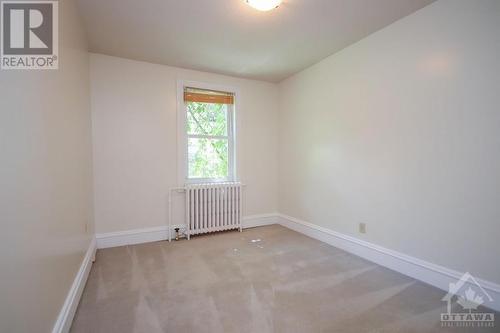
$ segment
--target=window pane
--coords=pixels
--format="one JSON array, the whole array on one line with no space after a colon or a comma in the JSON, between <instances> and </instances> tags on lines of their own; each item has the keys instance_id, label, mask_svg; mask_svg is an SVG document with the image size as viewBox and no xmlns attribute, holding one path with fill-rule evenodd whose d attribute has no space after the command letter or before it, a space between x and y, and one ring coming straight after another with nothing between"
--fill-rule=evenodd
<instances>
[{"instance_id":1,"label":"window pane","mask_svg":"<svg viewBox=\"0 0 500 333\"><path fill-rule=\"evenodd\" d=\"M192 102L187 102L187 130L188 134L200 135L227 136L227 105L225 104L204 103Z\"/></svg>"},{"instance_id":2,"label":"window pane","mask_svg":"<svg viewBox=\"0 0 500 333\"><path fill-rule=\"evenodd\" d=\"M189 178L228 178L228 139L222 139L194 138L188 138L188 170Z\"/></svg>"}]
</instances>

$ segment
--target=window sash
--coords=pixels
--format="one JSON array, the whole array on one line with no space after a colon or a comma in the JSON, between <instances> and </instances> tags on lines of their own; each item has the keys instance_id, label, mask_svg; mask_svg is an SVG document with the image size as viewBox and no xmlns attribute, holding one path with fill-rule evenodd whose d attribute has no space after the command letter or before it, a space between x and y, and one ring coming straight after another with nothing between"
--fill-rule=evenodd
<instances>
[{"instance_id":1,"label":"window sash","mask_svg":"<svg viewBox=\"0 0 500 333\"><path fill-rule=\"evenodd\" d=\"M190 138L199 138L214 139L225 140L229 139L229 136L221 136L213 135L195 134L187 134L187 137Z\"/></svg>"},{"instance_id":2,"label":"window sash","mask_svg":"<svg viewBox=\"0 0 500 333\"><path fill-rule=\"evenodd\" d=\"M187 130L187 126L184 126L184 131L186 139L185 146L185 183L209 183L233 181L236 181L235 172L235 151L234 132L235 128L234 119L234 104L227 104L227 115L226 119L227 123L227 135L223 136L196 134L188 134ZM221 178L199 178L189 177L189 138L201 138L212 139L227 140L228 144L228 172L227 177ZM187 105L189 101L184 101L184 118L187 124L187 118L188 112Z\"/></svg>"}]
</instances>

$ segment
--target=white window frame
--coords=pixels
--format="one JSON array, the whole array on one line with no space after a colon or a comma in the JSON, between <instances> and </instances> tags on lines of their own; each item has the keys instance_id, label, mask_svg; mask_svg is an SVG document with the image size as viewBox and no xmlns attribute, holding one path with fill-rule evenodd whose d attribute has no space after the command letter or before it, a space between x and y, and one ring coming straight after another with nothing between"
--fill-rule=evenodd
<instances>
[{"instance_id":1,"label":"white window frame","mask_svg":"<svg viewBox=\"0 0 500 333\"><path fill-rule=\"evenodd\" d=\"M177 103L178 157L178 169L179 187L188 184L228 182L231 181L237 181L236 144L236 115L235 113L238 93L236 88L201 82L193 81L179 80L177 83ZM184 89L187 87L207 90L222 91L234 94L234 103L228 106L227 111L228 133L227 137L228 143L228 177L224 178L189 178L188 169L188 147L187 118L187 106L184 100ZM204 135L189 135L189 137L205 137L216 138L216 136Z\"/></svg>"}]
</instances>

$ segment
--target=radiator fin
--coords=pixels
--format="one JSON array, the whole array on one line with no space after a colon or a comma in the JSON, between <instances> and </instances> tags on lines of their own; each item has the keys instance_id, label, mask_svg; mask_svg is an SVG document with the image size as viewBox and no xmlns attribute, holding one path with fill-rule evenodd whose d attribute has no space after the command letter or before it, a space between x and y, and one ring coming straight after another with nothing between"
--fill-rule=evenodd
<instances>
[{"instance_id":1,"label":"radiator fin","mask_svg":"<svg viewBox=\"0 0 500 333\"><path fill-rule=\"evenodd\" d=\"M228 183L192 184L186 186L186 214L187 236L206 233L235 229L239 229L241 232L242 200L241 183L233 182Z\"/></svg>"}]
</instances>

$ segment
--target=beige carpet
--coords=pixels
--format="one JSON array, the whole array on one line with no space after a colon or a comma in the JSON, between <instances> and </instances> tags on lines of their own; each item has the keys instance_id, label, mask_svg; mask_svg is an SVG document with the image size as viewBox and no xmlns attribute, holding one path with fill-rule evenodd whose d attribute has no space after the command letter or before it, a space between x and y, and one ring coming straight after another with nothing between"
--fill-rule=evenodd
<instances>
[{"instance_id":1,"label":"beige carpet","mask_svg":"<svg viewBox=\"0 0 500 333\"><path fill-rule=\"evenodd\" d=\"M440 314L446 310L442 291L280 226L275 225L234 232L197 237L189 241L159 242L99 250L70 332L121 332L304 332L499 332L500 328L497 314L496 328L441 328Z\"/></svg>"}]
</instances>

